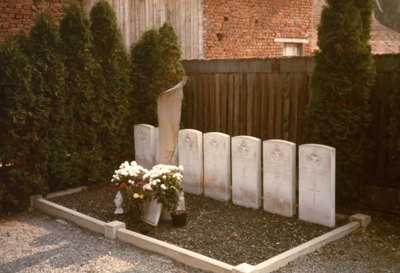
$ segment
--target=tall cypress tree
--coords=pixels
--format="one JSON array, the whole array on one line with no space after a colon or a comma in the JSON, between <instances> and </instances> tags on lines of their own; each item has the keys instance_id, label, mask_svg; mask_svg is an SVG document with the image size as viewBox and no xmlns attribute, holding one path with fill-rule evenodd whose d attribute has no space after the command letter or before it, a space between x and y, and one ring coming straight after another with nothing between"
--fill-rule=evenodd
<instances>
[{"instance_id":1,"label":"tall cypress tree","mask_svg":"<svg viewBox=\"0 0 400 273\"><path fill-rule=\"evenodd\" d=\"M106 154L106 162L111 162L119 157L119 161L123 159L132 158L133 148L133 136L131 132L133 127L133 118L132 114L129 110L129 100L131 89L129 78L129 57L124 47L121 33L118 27L115 13L106 0L99 0L93 7L90 13L91 27L91 32L93 36L93 40L94 54L102 69L102 74L105 80L104 93L106 104L103 113L103 123L100 139Z\"/></svg>"},{"instance_id":2,"label":"tall cypress tree","mask_svg":"<svg viewBox=\"0 0 400 273\"><path fill-rule=\"evenodd\" d=\"M158 125L157 112L157 98L160 93L172 87L184 78L185 72L180 60L181 52L175 31L169 22L165 22L159 30L153 29L146 31L142 36L140 40L131 47L131 80L135 96L136 104L135 108L138 112L137 116L140 123L146 123L154 125Z\"/></svg>"},{"instance_id":3,"label":"tall cypress tree","mask_svg":"<svg viewBox=\"0 0 400 273\"><path fill-rule=\"evenodd\" d=\"M393 160L393 166L390 171L391 177L393 179L400 179L400 107L399 109L400 101L400 61L395 69L393 69L394 76L393 76L395 84L393 85L393 89L392 93L389 98L390 108L390 114L391 112L390 120L388 128L388 145L391 150L391 156Z\"/></svg>"},{"instance_id":4,"label":"tall cypress tree","mask_svg":"<svg viewBox=\"0 0 400 273\"><path fill-rule=\"evenodd\" d=\"M183 66L181 62L181 51L176 33L170 22L166 21L159 30L161 36L160 45L160 53L162 57L160 66L162 77L161 89L164 91L172 87L179 82L182 81L186 74Z\"/></svg>"},{"instance_id":5,"label":"tall cypress tree","mask_svg":"<svg viewBox=\"0 0 400 273\"><path fill-rule=\"evenodd\" d=\"M369 141L366 136L366 131L370 123L369 102L370 90L374 82L376 73L370 47L368 42L372 9L372 0L362 1L357 0L341 1L327 0L328 5L323 9L320 25L318 29L318 44L320 51L315 54L316 65L311 80L311 88L314 92L314 96L307 110L305 132L305 141L323 144L335 147L337 152L337 181L339 194L346 194L346 190L354 189L360 176L363 164L363 156Z\"/></svg>"},{"instance_id":6,"label":"tall cypress tree","mask_svg":"<svg viewBox=\"0 0 400 273\"><path fill-rule=\"evenodd\" d=\"M65 112L65 88L64 84L65 70L59 50L60 44L60 38L58 29L52 16L47 12L38 15L35 23L30 32L29 41L31 56L31 61L33 74L32 79L32 90L44 111L38 122L38 143L36 154L47 167L42 174L52 190L58 189L67 186L70 180L70 174L68 152L65 134L65 121L70 119Z\"/></svg>"},{"instance_id":7,"label":"tall cypress tree","mask_svg":"<svg viewBox=\"0 0 400 273\"><path fill-rule=\"evenodd\" d=\"M71 1L66 7L64 13L65 14L60 23L60 32L62 44L62 51L64 59L64 64L67 72L66 79L66 88L67 92L66 105L66 109L72 117L66 136L69 138L71 158L75 167L75 172L78 176L77 181L81 183L94 183L104 179L104 168L102 165L103 154L98 140L99 132L101 131L104 105L104 96L102 88L104 85L100 66L96 61L93 56L92 38L90 30L89 21L85 16L82 8L79 3L75 1Z\"/></svg>"},{"instance_id":8,"label":"tall cypress tree","mask_svg":"<svg viewBox=\"0 0 400 273\"><path fill-rule=\"evenodd\" d=\"M159 48L161 36L156 29L151 29L146 31L136 43L131 46L131 68L130 77L134 94L133 100L131 102L131 109L135 111L138 122L150 124L156 126L158 125L157 114L157 98L159 93L163 91L159 84L162 82L162 76L160 72L161 60L162 57Z\"/></svg>"},{"instance_id":9,"label":"tall cypress tree","mask_svg":"<svg viewBox=\"0 0 400 273\"><path fill-rule=\"evenodd\" d=\"M0 187L3 192L3 200L0 200L4 208L9 209L15 209L15 207L26 205L29 195L35 192L40 192L46 188L46 186L40 172L43 165L37 157L31 156L32 152L36 148L38 141L37 127L40 122L39 118L46 114L46 111L42 109L40 100L37 100L31 89L31 68L28 57L24 52L19 43L20 39L14 36L9 36L0 46L0 141L1 145L0 154L0 160L3 166L11 163L15 164L9 169L8 175L5 175L5 167L2 168L2 176L0 182Z\"/></svg>"}]
</instances>

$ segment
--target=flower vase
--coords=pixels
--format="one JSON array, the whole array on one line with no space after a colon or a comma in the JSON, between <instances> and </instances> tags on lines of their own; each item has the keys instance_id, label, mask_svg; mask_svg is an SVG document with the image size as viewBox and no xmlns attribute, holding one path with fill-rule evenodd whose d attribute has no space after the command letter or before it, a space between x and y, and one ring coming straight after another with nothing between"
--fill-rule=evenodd
<instances>
[{"instance_id":1,"label":"flower vase","mask_svg":"<svg viewBox=\"0 0 400 273\"><path fill-rule=\"evenodd\" d=\"M160 219L163 220L167 221L171 221L171 211L167 209L163 206Z\"/></svg>"},{"instance_id":2,"label":"flower vase","mask_svg":"<svg viewBox=\"0 0 400 273\"><path fill-rule=\"evenodd\" d=\"M181 227L185 225L186 225L187 219L187 215L186 211L181 210L177 211L171 212L172 223L174 227Z\"/></svg>"},{"instance_id":3,"label":"flower vase","mask_svg":"<svg viewBox=\"0 0 400 273\"><path fill-rule=\"evenodd\" d=\"M136 207L134 207L131 209L131 213L132 221L135 223L137 223L141 221L141 216L142 214L140 209Z\"/></svg>"}]
</instances>

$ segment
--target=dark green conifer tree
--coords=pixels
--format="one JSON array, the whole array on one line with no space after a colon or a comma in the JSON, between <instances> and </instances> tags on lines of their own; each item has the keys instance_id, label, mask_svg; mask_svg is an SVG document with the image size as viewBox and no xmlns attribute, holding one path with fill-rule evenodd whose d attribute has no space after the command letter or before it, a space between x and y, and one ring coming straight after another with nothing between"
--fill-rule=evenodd
<instances>
[{"instance_id":1,"label":"dark green conifer tree","mask_svg":"<svg viewBox=\"0 0 400 273\"><path fill-rule=\"evenodd\" d=\"M101 68L93 56L92 37L90 30L89 21L85 16L81 6L77 1L71 1L66 7L64 11L64 16L60 23L60 32L62 44L62 51L65 68L67 72L66 79L66 88L67 92L66 107L67 115L72 115L72 121L67 128L69 132L65 135L69 138L71 157L77 178L77 183L94 183L106 180L105 171L102 160L104 156L98 138L103 125L104 93L102 89L104 85L104 80L102 77Z\"/></svg>"},{"instance_id":2,"label":"dark green conifer tree","mask_svg":"<svg viewBox=\"0 0 400 273\"><path fill-rule=\"evenodd\" d=\"M165 91L160 88L160 84L162 81L162 75L160 74L161 58L162 58L159 47L161 38L161 36L156 29L150 29L143 33L142 37L131 47L131 80L134 96L131 101L131 109L135 111L138 123L143 123L150 124L154 126L158 126L157 115L157 98L160 92Z\"/></svg>"},{"instance_id":3,"label":"dark green conifer tree","mask_svg":"<svg viewBox=\"0 0 400 273\"><path fill-rule=\"evenodd\" d=\"M181 51L176 33L170 22L166 21L159 30L161 36L160 45L160 53L162 57L160 67L162 76L162 80L161 87L164 91L172 87L176 84L183 80L186 75L184 68L181 62Z\"/></svg>"},{"instance_id":4,"label":"dark green conifer tree","mask_svg":"<svg viewBox=\"0 0 400 273\"><path fill-rule=\"evenodd\" d=\"M400 106L400 61L397 67L393 69L394 77L393 75L394 82L393 89L392 93L389 98L390 108L390 114L391 112L390 120L388 128L388 147L390 148L391 156L393 161L393 165L390 170L390 178L396 180L400 179ZM400 55L397 56L400 57Z\"/></svg>"},{"instance_id":5,"label":"dark green conifer tree","mask_svg":"<svg viewBox=\"0 0 400 273\"><path fill-rule=\"evenodd\" d=\"M159 30L153 29L146 31L142 36L140 40L131 47L131 80L135 96L137 114L139 123L146 123L157 126L158 125L157 116L157 98L160 93L172 87L181 81L185 76L185 72L180 59L181 51L175 31L169 22L165 22Z\"/></svg>"},{"instance_id":6,"label":"dark green conifer tree","mask_svg":"<svg viewBox=\"0 0 400 273\"><path fill-rule=\"evenodd\" d=\"M133 158L132 138L133 118L132 114L129 110L129 101L131 89L129 78L129 57L124 46L120 30L118 27L115 13L106 0L99 0L93 7L90 13L91 27L91 31L93 39L94 54L102 69L102 74L105 80L104 85L105 95L105 107L103 110L103 123L100 140L106 155L106 162L115 163L110 166L114 168L118 166L120 162L115 162L117 158L119 161Z\"/></svg>"},{"instance_id":7,"label":"dark green conifer tree","mask_svg":"<svg viewBox=\"0 0 400 273\"><path fill-rule=\"evenodd\" d=\"M38 142L37 128L41 117L46 114L46 110L42 108L39 100L37 100L31 89L31 68L28 57L24 53L19 43L19 39L14 36L9 36L0 46L0 141L1 145L0 154L0 160L2 165L1 172L0 186L4 200L0 200L1 206L6 210L27 205L29 194L42 192L46 187L40 172L43 165L36 157L31 155ZM8 167L4 167L10 163L14 165Z\"/></svg>"},{"instance_id":8,"label":"dark green conifer tree","mask_svg":"<svg viewBox=\"0 0 400 273\"><path fill-rule=\"evenodd\" d=\"M60 41L59 32L53 17L47 12L38 15L35 23L30 32L29 43L31 53L32 77L32 90L35 95L37 101L43 110L43 115L37 119L38 144L35 151L35 154L45 166L42 175L46 180L49 186L53 191L67 186L70 182L69 154L65 128L66 121L71 119L66 115L65 108L65 87L64 83L65 75L65 71L62 59L59 51L60 45Z\"/></svg>"},{"instance_id":9,"label":"dark green conifer tree","mask_svg":"<svg viewBox=\"0 0 400 273\"><path fill-rule=\"evenodd\" d=\"M370 123L369 100L370 91L375 79L375 67L368 41L369 37L372 8L371 0L365 1L354 0L344 1L327 0L327 5L323 10L320 25L318 29L318 44L320 51L315 54L316 65L311 80L311 86L314 96L306 112L305 143L316 143L328 145L336 148L337 184L338 193L343 196L348 193L353 194L359 180L363 164L363 157L369 143L366 135L366 131Z\"/></svg>"}]
</instances>

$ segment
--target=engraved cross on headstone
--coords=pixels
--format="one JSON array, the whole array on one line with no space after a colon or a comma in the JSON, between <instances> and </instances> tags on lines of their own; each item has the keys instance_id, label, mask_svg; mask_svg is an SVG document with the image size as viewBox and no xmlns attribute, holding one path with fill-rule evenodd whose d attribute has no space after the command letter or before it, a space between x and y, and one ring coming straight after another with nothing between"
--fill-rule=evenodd
<instances>
[{"instance_id":1,"label":"engraved cross on headstone","mask_svg":"<svg viewBox=\"0 0 400 273\"><path fill-rule=\"evenodd\" d=\"M274 164L279 164L280 160L281 162L283 158L283 153L281 149L276 145L275 145L273 149L270 152L271 159L273 160ZM273 175L274 178L272 182L275 186L275 192L276 196L278 196L279 190L279 188L282 184L282 179L281 179L279 170L274 169L273 174Z\"/></svg>"},{"instance_id":2,"label":"engraved cross on headstone","mask_svg":"<svg viewBox=\"0 0 400 273\"><path fill-rule=\"evenodd\" d=\"M321 191L319 190L318 189L315 181L313 181L313 188L309 189L313 194L313 203L315 203L316 199L316 193L318 193Z\"/></svg>"},{"instance_id":3,"label":"engraved cross on headstone","mask_svg":"<svg viewBox=\"0 0 400 273\"><path fill-rule=\"evenodd\" d=\"M211 149L216 156L218 149L218 142L214 139L213 138L210 142L211 146L210 144ZM214 181L215 181L218 175L218 171L217 166L218 165L214 164L211 173L211 180Z\"/></svg>"},{"instance_id":4,"label":"engraved cross on headstone","mask_svg":"<svg viewBox=\"0 0 400 273\"><path fill-rule=\"evenodd\" d=\"M240 174L240 177L244 179L247 179L248 177L247 172L247 168L245 167L249 164L247 164L247 159L249 151L249 147L247 145L244 141L242 141L239 147L239 152L241 156L242 166L242 170Z\"/></svg>"}]
</instances>

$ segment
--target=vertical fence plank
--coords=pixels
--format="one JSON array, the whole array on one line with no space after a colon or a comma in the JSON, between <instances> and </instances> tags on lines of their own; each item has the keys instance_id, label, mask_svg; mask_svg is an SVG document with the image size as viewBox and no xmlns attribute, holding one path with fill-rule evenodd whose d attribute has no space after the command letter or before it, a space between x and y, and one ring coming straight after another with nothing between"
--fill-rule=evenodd
<instances>
[{"instance_id":1,"label":"vertical fence plank","mask_svg":"<svg viewBox=\"0 0 400 273\"><path fill-rule=\"evenodd\" d=\"M276 105L275 114L275 125L274 123L275 131L275 137L273 138L281 139L282 137L282 126L283 120L282 116L283 100L283 85L282 78L283 80L283 75L282 73L278 73L277 75L276 73L276 94L275 101Z\"/></svg>"},{"instance_id":2,"label":"vertical fence plank","mask_svg":"<svg viewBox=\"0 0 400 273\"><path fill-rule=\"evenodd\" d=\"M233 99L234 103L232 124L233 128L233 136L241 135L240 134L240 119L239 121L240 113L240 98L241 88L240 84L241 82L241 78L239 73L237 73L233 75L233 86L234 94Z\"/></svg>"},{"instance_id":3,"label":"vertical fence plank","mask_svg":"<svg viewBox=\"0 0 400 273\"><path fill-rule=\"evenodd\" d=\"M261 110L260 128L261 130L260 135L260 139L265 140L267 139L268 135L267 128L268 130L268 78L266 73L260 73L261 89L261 97L260 101L261 107L260 112Z\"/></svg>"},{"instance_id":4,"label":"vertical fence plank","mask_svg":"<svg viewBox=\"0 0 400 273\"><path fill-rule=\"evenodd\" d=\"M276 82L276 75L274 74L268 74L268 125L267 130L268 134L267 139L271 139L276 138L275 135L274 118L275 120L275 110L276 102L275 104Z\"/></svg>"},{"instance_id":5,"label":"vertical fence plank","mask_svg":"<svg viewBox=\"0 0 400 273\"><path fill-rule=\"evenodd\" d=\"M198 114L199 110L198 108L199 94L198 96L199 92L200 85L199 87L198 75L193 73L191 78L193 87L192 89L193 93L192 112L193 110L192 126L190 127L188 123L188 128L198 129L198 120L199 116Z\"/></svg>"},{"instance_id":6,"label":"vertical fence plank","mask_svg":"<svg viewBox=\"0 0 400 273\"><path fill-rule=\"evenodd\" d=\"M299 90L300 86L301 74L299 73L293 73L292 82L290 92L290 111L289 116L290 114L289 135L289 141L296 143L297 137L296 132L297 134L297 124L298 106Z\"/></svg>"},{"instance_id":7,"label":"vertical fence plank","mask_svg":"<svg viewBox=\"0 0 400 273\"><path fill-rule=\"evenodd\" d=\"M203 95L203 103L202 101L203 107L202 105L203 111L203 115L202 132L209 132L209 126L210 106L210 91L211 91L209 87L209 74L203 74L203 79L202 77L203 85L203 91L202 89Z\"/></svg>"},{"instance_id":8,"label":"vertical fence plank","mask_svg":"<svg viewBox=\"0 0 400 273\"><path fill-rule=\"evenodd\" d=\"M290 112L290 98L291 86L292 88L291 82L293 79L293 74L287 73L283 73L282 76L283 77L282 82L283 82L282 89L282 106L282 133L281 138L285 140L289 140L289 134Z\"/></svg>"},{"instance_id":9,"label":"vertical fence plank","mask_svg":"<svg viewBox=\"0 0 400 273\"><path fill-rule=\"evenodd\" d=\"M225 132L230 135L234 135L234 126L233 128L234 120L234 77L232 73L225 76L226 84L222 84L222 91L224 95L226 98L227 105L226 114L226 130ZM221 82L223 78L221 78Z\"/></svg>"},{"instance_id":10,"label":"vertical fence plank","mask_svg":"<svg viewBox=\"0 0 400 273\"><path fill-rule=\"evenodd\" d=\"M243 134L254 135L253 129L254 115L253 117L254 111L254 87L255 77L254 73L249 73L243 76L246 81L247 94L246 115L246 120L245 125L246 129Z\"/></svg>"},{"instance_id":11,"label":"vertical fence plank","mask_svg":"<svg viewBox=\"0 0 400 273\"><path fill-rule=\"evenodd\" d=\"M219 117L218 113L216 111L217 106L216 97L216 88L215 75L213 74L209 74L209 80L208 84L210 92L209 93L209 105L210 103L208 122L208 132L212 132L216 131L216 121Z\"/></svg>"},{"instance_id":12,"label":"vertical fence plank","mask_svg":"<svg viewBox=\"0 0 400 273\"><path fill-rule=\"evenodd\" d=\"M262 93L261 86L261 78L259 73L255 73L255 81L253 85L254 99L254 107L252 107L254 112L253 117L253 135L258 138L262 137L261 136L261 128L260 124L261 118L261 108L262 100L261 91Z\"/></svg>"},{"instance_id":13,"label":"vertical fence plank","mask_svg":"<svg viewBox=\"0 0 400 273\"><path fill-rule=\"evenodd\" d=\"M220 74L219 80L220 90L220 99L221 103L220 105L221 109L220 110L221 112L220 121L221 119L220 132L227 133L228 129L228 119L229 111L228 106L229 100L229 96L231 96L228 92L228 74Z\"/></svg>"},{"instance_id":14,"label":"vertical fence plank","mask_svg":"<svg viewBox=\"0 0 400 273\"><path fill-rule=\"evenodd\" d=\"M247 82L247 78L244 73L240 73L239 76L239 80L241 88L239 94L239 134L242 135L246 135L247 123L247 108L248 94L249 92Z\"/></svg>"}]
</instances>

